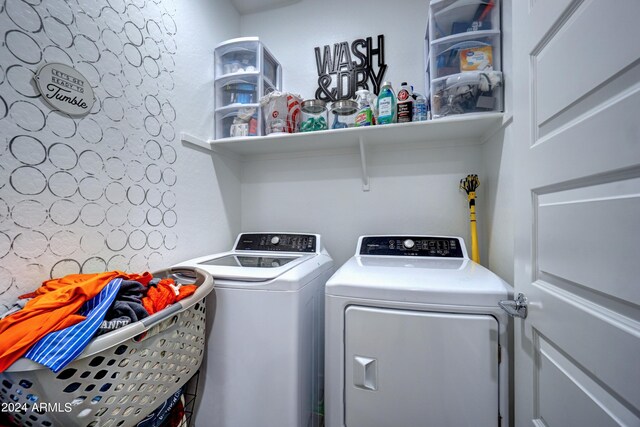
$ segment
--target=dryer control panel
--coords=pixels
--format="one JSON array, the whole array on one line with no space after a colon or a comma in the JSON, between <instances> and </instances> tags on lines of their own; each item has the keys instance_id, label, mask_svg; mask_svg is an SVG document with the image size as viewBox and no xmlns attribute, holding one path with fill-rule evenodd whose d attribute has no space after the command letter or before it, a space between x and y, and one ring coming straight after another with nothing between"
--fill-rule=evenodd
<instances>
[{"instance_id":1,"label":"dryer control panel","mask_svg":"<svg viewBox=\"0 0 640 427\"><path fill-rule=\"evenodd\" d=\"M405 235L401 236L364 236L361 241L358 253L360 255L380 255L403 256L461 258L465 258L464 243L461 238L455 237L446 237L414 236Z\"/></svg>"},{"instance_id":2,"label":"dryer control panel","mask_svg":"<svg viewBox=\"0 0 640 427\"><path fill-rule=\"evenodd\" d=\"M316 252L316 245L317 243L315 235L301 234L275 233L244 233L239 236L236 245L235 250L255 251L296 252L312 253Z\"/></svg>"}]
</instances>

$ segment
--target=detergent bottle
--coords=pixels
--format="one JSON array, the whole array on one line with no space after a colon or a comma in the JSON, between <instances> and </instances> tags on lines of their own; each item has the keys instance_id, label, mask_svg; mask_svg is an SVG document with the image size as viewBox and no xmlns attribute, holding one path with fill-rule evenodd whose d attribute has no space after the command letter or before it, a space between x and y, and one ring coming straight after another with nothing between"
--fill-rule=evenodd
<instances>
[{"instance_id":1,"label":"detergent bottle","mask_svg":"<svg viewBox=\"0 0 640 427\"><path fill-rule=\"evenodd\" d=\"M377 124L382 125L387 124L396 123L397 119L396 114L396 97L392 87L391 82L385 81L382 86L377 99L377 107L378 113L377 120Z\"/></svg>"},{"instance_id":2,"label":"detergent bottle","mask_svg":"<svg viewBox=\"0 0 640 427\"><path fill-rule=\"evenodd\" d=\"M407 82L402 82L401 87L398 93L397 98L397 123L404 123L411 122L413 117L413 110L414 100L413 100L411 87L409 86Z\"/></svg>"}]
</instances>

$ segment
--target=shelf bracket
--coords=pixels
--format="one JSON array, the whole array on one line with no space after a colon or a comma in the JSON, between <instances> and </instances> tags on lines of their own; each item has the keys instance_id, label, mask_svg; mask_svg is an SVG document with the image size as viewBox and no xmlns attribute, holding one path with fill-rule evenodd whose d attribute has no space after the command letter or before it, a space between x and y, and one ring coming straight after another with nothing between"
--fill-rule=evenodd
<instances>
[{"instance_id":1,"label":"shelf bracket","mask_svg":"<svg viewBox=\"0 0 640 427\"><path fill-rule=\"evenodd\" d=\"M204 140L184 132L180 132L180 137L181 141L182 141L193 146L199 147L209 151L213 151L210 140Z\"/></svg>"},{"instance_id":2,"label":"shelf bracket","mask_svg":"<svg viewBox=\"0 0 640 427\"><path fill-rule=\"evenodd\" d=\"M364 137L361 135L359 135L359 143L360 155L362 171L362 188L364 193L370 191L370 184L368 172L367 168L366 149L365 151Z\"/></svg>"}]
</instances>

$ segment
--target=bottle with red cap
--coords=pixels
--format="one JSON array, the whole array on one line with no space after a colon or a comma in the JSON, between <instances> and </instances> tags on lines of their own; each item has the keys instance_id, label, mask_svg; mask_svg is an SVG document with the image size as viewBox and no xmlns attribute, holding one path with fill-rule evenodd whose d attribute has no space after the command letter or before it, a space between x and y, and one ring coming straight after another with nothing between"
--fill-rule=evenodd
<instances>
[{"instance_id":1,"label":"bottle with red cap","mask_svg":"<svg viewBox=\"0 0 640 427\"><path fill-rule=\"evenodd\" d=\"M413 118L413 100L411 88L407 82L402 82L401 87L397 95L397 123L404 123L411 122Z\"/></svg>"}]
</instances>

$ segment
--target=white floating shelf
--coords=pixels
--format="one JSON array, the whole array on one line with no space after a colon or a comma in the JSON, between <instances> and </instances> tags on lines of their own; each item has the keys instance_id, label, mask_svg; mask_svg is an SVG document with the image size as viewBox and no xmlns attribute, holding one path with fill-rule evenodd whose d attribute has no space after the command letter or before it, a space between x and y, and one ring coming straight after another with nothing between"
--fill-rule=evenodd
<instances>
[{"instance_id":1,"label":"white floating shelf","mask_svg":"<svg viewBox=\"0 0 640 427\"><path fill-rule=\"evenodd\" d=\"M350 147L392 145L404 143L418 143L427 146L445 146L447 141L455 140L468 145L479 145L503 124L503 113L475 113L454 116L421 122L331 130L290 134L279 134L255 137L237 137L210 141L212 150L216 151L218 148L235 153L243 157L268 154L326 150Z\"/></svg>"},{"instance_id":2,"label":"white floating shelf","mask_svg":"<svg viewBox=\"0 0 640 427\"><path fill-rule=\"evenodd\" d=\"M399 124L342 129L292 134L272 134L267 136L239 137L205 141L185 133L181 133L181 139L190 144L209 149L217 153L233 153L241 159L257 156L291 153L319 152L339 149L352 148L361 154L363 191L369 191L369 180L367 162L368 148L374 146L390 147L409 144L421 147L444 147L452 144L469 146L481 144L505 124L504 113L473 113L442 118L428 121Z\"/></svg>"}]
</instances>

